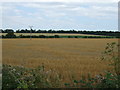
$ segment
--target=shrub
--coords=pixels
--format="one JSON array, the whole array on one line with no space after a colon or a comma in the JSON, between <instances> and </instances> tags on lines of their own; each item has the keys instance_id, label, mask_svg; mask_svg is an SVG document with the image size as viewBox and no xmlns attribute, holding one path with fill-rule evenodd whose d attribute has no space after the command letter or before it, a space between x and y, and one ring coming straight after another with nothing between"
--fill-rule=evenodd
<instances>
[{"instance_id":1,"label":"shrub","mask_svg":"<svg viewBox=\"0 0 120 90\"><path fill-rule=\"evenodd\" d=\"M3 83L2 87L3 89L8 88L14 88L12 89L19 88L45 88L50 87L48 88L53 87L60 87L61 85L61 78L60 74L57 73L53 70L45 71L45 70L44 66L40 66L34 69L33 69L17 66L3 65L3 75L2 79L3 79L2 85Z\"/></svg>"},{"instance_id":2,"label":"shrub","mask_svg":"<svg viewBox=\"0 0 120 90\"><path fill-rule=\"evenodd\" d=\"M16 38L16 34L15 36L14 32L9 32L6 34L6 38Z\"/></svg>"},{"instance_id":3,"label":"shrub","mask_svg":"<svg viewBox=\"0 0 120 90\"><path fill-rule=\"evenodd\" d=\"M107 45L104 52L103 51L103 55L101 59L102 60L104 61L105 60L109 61L109 65L113 66L114 70L117 75L120 75L120 60L119 53L120 55L119 50L120 46L116 43L114 42L112 43L107 43Z\"/></svg>"},{"instance_id":4,"label":"shrub","mask_svg":"<svg viewBox=\"0 0 120 90\"><path fill-rule=\"evenodd\" d=\"M46 36L44 35L39 35L39 38L46 38Z\"/></svg>"},{"instance_id":5,"label":"shrub","mask_svg":"<svg viewBox=\"0 0 120 90\"><path fill-rule=\"evenodd\" d=\"M60 38L60 36L58 35L54 35L55 38Z\"/></svg>"},{"instance_id":6,"label":"shrub","mask_svg":"<svg viewBox=\"0 0 120 90\"><path fill-rule=\"evenodd\" d=\"M119 81L120 83L120 80L117 78L120 77L120 74L119 76L110 72L106 71L104 75L100 74L95 76L94 78L92 77L88 74L88 77L84 77L80 80L74 80L72 81L73 83L74 84L66 83L65 84L66 87L79 88L120 88Z\"/></svg>"}]
</instances>

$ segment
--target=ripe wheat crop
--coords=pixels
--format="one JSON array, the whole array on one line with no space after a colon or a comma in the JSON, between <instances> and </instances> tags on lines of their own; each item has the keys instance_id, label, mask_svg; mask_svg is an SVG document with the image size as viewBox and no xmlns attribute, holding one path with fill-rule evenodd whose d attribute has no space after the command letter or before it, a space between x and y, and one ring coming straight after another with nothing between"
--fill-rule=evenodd
<instances>
[{"instance_id":1,"label":"ripe wheat crop","mask_svg":"<svg viewBox=\"0 0 120 90\"><path fill-rule=\"evenodd\" d=\"M48 70L52 69L57 71L61 74L62 74L64 81L69 81L74 76L78 79L79 79L81 75L86 75L89 73L94 76L95 75L102 73L104 70L108 70L111 68L106 65L107 64L107 60L106 62L102 62L100 59L101 55L101 52L105 50L104 49L106 45L106 43L117 42L119 41L116 39L31 39L33 40L27 39L3 39L2 42L2 54L3 64L8 64L16 66L17 65L33 68L34 68L41 65L42 64L44 64L45 68Z\"/></svg>"}]
</instances>

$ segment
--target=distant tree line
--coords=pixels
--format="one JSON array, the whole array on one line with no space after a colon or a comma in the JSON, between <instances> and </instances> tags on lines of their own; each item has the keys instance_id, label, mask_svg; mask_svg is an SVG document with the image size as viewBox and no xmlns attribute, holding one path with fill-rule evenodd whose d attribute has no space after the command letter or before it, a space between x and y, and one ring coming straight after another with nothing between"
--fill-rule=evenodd
<instances>
[{"instance_id":1,"label":"distant tree line","mask_svg":"<svg viewBox=\"0 0 120 90\"><path fill-rule=\"evenodd\" d=\"M110 37L106 36L64 36L56 35L52 36L40 35L36 36L36 35L29 36L31 35L21 35L17 36L14 34L12 34L8 33L8 34L0 36L0 38L118 38L120 37L116 37L108 36Z\"/></svg>"},{"instance_id":2,"label":"distant tree line","mask_svg":"<svg viewBox=\"0 0 120 90\"><path fill-rule=\"evenodd\" d=\"M75 34L85 34L98 35L102 35L109 36L120 37L120 32L118 31L84 31L86 30L82 31L70 30L66 30L68 31L65 30L56 30L58 31L54 30L50 29L51 30L39 30L41 29L37 30L33 30L23 29L19 30L21 29L15 31L12 29L4 29L6 30L0 29L0 32L3 33L7 33L11 32L16 33L62 33Z\"/></svg>"}]
</instances>

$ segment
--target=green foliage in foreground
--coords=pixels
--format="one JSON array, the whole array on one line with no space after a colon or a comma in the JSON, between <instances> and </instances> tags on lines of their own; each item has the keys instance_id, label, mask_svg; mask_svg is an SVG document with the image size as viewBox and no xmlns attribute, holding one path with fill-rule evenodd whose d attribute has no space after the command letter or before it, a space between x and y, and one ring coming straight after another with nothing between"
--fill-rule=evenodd
<instances>
[{"instance_id":1,"label":"green foliage in foreground","mask_svg":"<svg viewBox=\"0 0 120 90\"><path fill-rule=\"evenodd\" d=\"M80 88L120 88L120 84L119 86L120 80L117 78L120 78L120 74L119 76L110 72L105 72L105 73L103 76L102 74L96 75L93 79L88 73L88 77L87 78L83 77L82 78L81 80L73 80L73 83L72 84L66 83L65 84L66 87L70 87L77 88L75 87Z\"/></svg>"},{"instance_id":2,"label":"green foliage in foreground","mask_svg":"<svg viewBox=\"0 0 120 90\"><path fill-rule=\"evenodd\" d=\"M56 72L51 70L49 71L45 71L43 70L43 66L33 69L26 68L17 66L3 65L3 83L2 81L3 86L1 87L6 88L53 88L62 87L64 84L64 87L69 88L77 88L75 87L80 88L120 88L120 84L119 86L120 80L120 75L112 74L114 73L108 72L106 71L104 75L96 75L94 78L92 77L88 74L88 77L84 77L84 75L81 80L74 80L73 78L72 83L65 83L63 84L61 75L57 73Z\"/></svg>"},{"instance_id":3,"label":"green foliage in foreground","mask_svg":"<svg viewBox=\"0 0 120 90\"><path fill-rule=\"evenodd\" d=\"M27 68L23 67L17 66L3 65L3 83L2 81L3 86L1 87L6 88L45 88L49 87L49 88L51 87L56 88L54 87L59 87L61 83L60 83L61 78L60 74L57 73L53 70L46 71L44 70L44 66L41 66L34 69Z\"/></svg>"},{"instance_id":4,"label":"green foliage in foreground","mask_svg":"<svg viewBox=\"0 0 120 90\"><path fill-rule=\"evenodd\" d=\"M105 52L103 54L102 60L108 60L114 69L114 72L106 71L103 75L101 74L94 76L96 77L91 77L89 73L87 78L83 76L81 80L72 80L72 83L66 83L62 82L62 75L53 70L46 71L44 65L38 67L33 69L29 68L28 68L17 66L3 65L2 74L3 74L2 79L2 85L3 89L6 88L40 88L55 88L59 87L74 88L120 88L120 71L119 69L120 65L120 61L119 56L117 50L118 52L119 47L120 46L115 43L110 43L109 45L108 43L105 49Z\"/></svg>"},{"instance_id":5,"label":"green foliage in foreground","mask_svg":"<svg viewBox=\"0 0 120 90\"><path fill-rule=\"evenodd\" d=\"M120 45L116 44L118 43L112 42L114 43L107 43L107 45L105 49L105 50L102 55L103 55L101 59L101 60L105 61L109 61L109 65L112 66L113 66L114 70L114 72L118 75L120 75Z\"/></svg>"}]
</instances>

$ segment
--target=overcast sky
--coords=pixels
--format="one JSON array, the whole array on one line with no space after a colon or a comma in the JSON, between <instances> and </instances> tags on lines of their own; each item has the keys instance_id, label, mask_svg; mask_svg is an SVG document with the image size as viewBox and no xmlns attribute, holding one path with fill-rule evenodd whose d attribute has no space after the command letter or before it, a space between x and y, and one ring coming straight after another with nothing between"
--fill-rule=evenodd
<instances>
[{"instance_id":1,"label":"overcast sky","mask_svg":"<svg viewBox=\"0 0 120 90\"><path fill-rule=\"evenodd\" d=\"M2 27L0 27L0 28L7 29L5 28L19 29L23 29L30 28L27 26L31 25L35 27L32 28L37 29L63 29L67 30L65 29L86 30L118 30L118 0L34 0L34 3L33 0L26 0L27 1L25 2L21 2L25 0L16 0L16 3L15 0L6 0L6 2L2 0L1 0L2 4ZM7 1L11 1L12 2L7 2Z\"/></svg>"}]
</instances>

